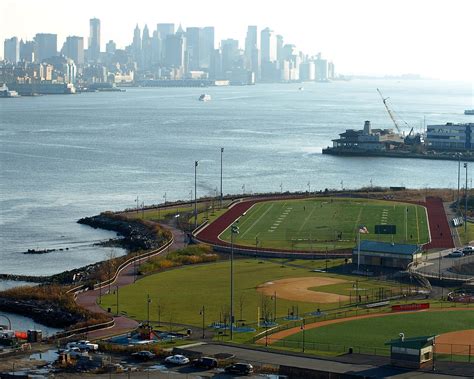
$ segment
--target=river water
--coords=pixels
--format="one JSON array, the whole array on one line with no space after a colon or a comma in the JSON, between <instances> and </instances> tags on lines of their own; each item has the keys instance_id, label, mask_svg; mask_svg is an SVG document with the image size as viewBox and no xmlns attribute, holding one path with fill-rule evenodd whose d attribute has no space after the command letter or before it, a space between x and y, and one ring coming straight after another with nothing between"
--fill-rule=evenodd
<instances>
[{"instance_id":1,"label":"river water","mask_svg":"<svg viewBox=\"0 0 474 379\"><path fill-rule=\"evenodd\" d=\"M361 128L365 120L371 120L373 127L393 127L376 89L389 96L394 108L407 123L419 130L425 123L474 122L473 116L463 116L464 109L473 108L473 84L436 81L355 80L346 82L304 84L304 90L297 90L302 84L273 84L242 87L129 89L120 93L88 93L72 96L43 96L1 100L0 105L0 162L1 166L0 273L48 275L104 259L112 249L93 246L94 242L113 237L113 233L93 229L76 223L77 219L104 211L135 207L137 198L146 204L163 202L165 193L167 200L188 199L194 186L194 160L200 160L197 170L198 196L213 195L220 186L220 148L224 146L224 193L234 193L297 190L317 190L327 188L353 188L370 185L418 187L457 187L457 162L383 158L347 158L322 155L321 150L347 128ZM58 249L44 255L25 255L20 253L28 249ZM202 92L210 93L212 101L200 103L197 99ZM115 249L114 254L123 254L121 250Z\"/></svg>"}]
</instances>

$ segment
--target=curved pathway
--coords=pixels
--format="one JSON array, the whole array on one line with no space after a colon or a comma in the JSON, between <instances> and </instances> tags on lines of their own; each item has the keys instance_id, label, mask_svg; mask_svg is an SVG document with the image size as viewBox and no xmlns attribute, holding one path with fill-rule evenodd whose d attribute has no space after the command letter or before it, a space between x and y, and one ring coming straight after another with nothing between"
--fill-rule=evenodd
<instances>
[{"instance_id":1,"label":"curved pathway","mask_svg":"<svg viewBox=\"0 0 474 379\"><path fill-rule=\"evenodd\" d=\"M115 281L99 290L99 289L82 292L77 295L76 303L80 305L91 312L102 313L108 313L97 304L99 296L108 293L108 288L112 291L117 287L119 288L131 284L135 281L135 270L139 265L155 255L138 260L136 265L132 262L122 270ZM87 338L94 340L114 335L122 334L134 329L138 326L138 322L123 316L114 316L115 325L110 328L89 332ZM171 231L173 235L173 243L167 249L162 252L157 254L163 254L180 249L186 246L186 236L184 232L171 226L160 224L165 228Z\"/></svg>"}]
</instances>

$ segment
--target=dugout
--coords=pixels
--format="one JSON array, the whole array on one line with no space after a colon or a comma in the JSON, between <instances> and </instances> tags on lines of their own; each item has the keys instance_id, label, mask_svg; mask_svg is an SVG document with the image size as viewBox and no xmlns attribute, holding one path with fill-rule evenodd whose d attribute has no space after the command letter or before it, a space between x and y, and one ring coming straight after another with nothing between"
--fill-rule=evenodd
<instances>
[{"instance_id":1,"label":"dugout","mask_svg":"<svg viewBox=\"0 0 474 379\"><path fill-rule=\"evenodd\" d=\"M390 351L391 365L401 367L415 369L424 368L433 366L433 355L436 335L409 338L405 338L403 333L400 333L400 338L386 342L385 345L390 345Z\"/></svg>"},{"instance_id":2,"label":"dugout","mask_svg":"<svg viewBox=\"0 0 474 379\"><path fill-rule=\"evenodd\" d=\"M406 269L411 262L420 262L422 258L422 252L419 246L411 244L399 244L384 242L365 240L360 240L360 256L358 246L353 249L352 256L352 262L355 263L359 262L360 265L372 266L390 268L397 268Z\"/></svg>"}]
</instances>

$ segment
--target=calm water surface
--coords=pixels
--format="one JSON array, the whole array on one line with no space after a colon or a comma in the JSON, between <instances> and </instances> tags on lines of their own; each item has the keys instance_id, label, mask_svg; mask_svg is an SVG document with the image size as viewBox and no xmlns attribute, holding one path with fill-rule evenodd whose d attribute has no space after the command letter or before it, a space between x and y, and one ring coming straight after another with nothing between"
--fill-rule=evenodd
<instances>
[{"instance_id":1,"label":"calm water surface","mask_svg":"<svg viewBox=\"0 0 474 379\"><path fill-rule=\"evenodd\" d=\"M347 128L361 128L365 120L371 120L374 128L393 127L376 90L377 86L391 100L394 108L403 119L416 129L422 128L424 116L427 124L474 121L473 117L463 115L464 109L474 108L472 84L434 81L356 81L316 84L304 84L304 91L299 91L300 84L259 85L251 87L129 89L123 93L94 93L71 96L44 96L2 100L0 104L0 162L1 166L0 273L47 275L102 260L110 250L93 246L94 242L112 237L113 233L97 230L76 224L77 219L106 210L116 210L134 206L136 197L148 204L162 202L165 192L168 200L189 199L194 185L194 160L198 160L198 196L214 194L219 185L220 163L220 147L224 147L224 193L258 192L288 190L307 190L309 181L311 190L329 188L356 188L367 184L404 187L457 187L457 162L379 158L347 158L322 155L321 150ZM66 248L70 249L43 255L22 255L26 249ZM204 103L196 100L203 91L212 96L212 101Z\"/></svg>"}]
</instances>

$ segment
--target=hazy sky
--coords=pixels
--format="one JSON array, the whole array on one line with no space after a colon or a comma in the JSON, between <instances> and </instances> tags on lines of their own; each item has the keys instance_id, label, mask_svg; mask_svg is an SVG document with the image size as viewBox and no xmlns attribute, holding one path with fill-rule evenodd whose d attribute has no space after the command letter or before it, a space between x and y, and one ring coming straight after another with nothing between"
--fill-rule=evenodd
<instances>
[{"instance_id":1,"label":"hazy sky","mask_svg":"<svg viewBox=\"0 0 474 379\"><path fill-rule=\"evenodd\" d=\"M292 43L305 53L312 54L322 52L324 57L334 61L337 73L375 74L380 75L389 74L418 73L426 76L447 79L461 79L472 81L474 77L474 0L254 0L182 0L178 1L150 0L119 1L105 0L82 0L73 2L61 0L0 0L0 40L14 36L29 40L38 32L58 33L58 49L68 35L84 36L86 42L89 32L89 18L96 17L101 19L101 41L103 50L107 41L113 39L120 48L131 43L134 28L137 23L142 27L146 22L152 32L156 27L156 23L171 22L185 26L216 26L216 42L227 37L240 39L242 48L247 25L256 25L261 29L267 26L283 36L286 43ZM3 56L3 42L0 48L0 55Z\"/></svg>"}]
</instances>

